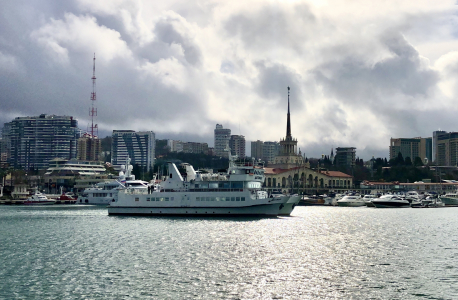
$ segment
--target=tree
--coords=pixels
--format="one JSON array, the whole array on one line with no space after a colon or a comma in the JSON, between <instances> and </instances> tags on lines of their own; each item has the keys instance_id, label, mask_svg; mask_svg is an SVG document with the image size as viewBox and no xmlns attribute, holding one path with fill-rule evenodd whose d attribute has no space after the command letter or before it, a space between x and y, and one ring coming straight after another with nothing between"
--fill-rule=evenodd
<instances>
[{"instance_id":1,"label":"tree","mask_svg":"<svg viewBox=\"0 0 458 300\"><path fill-rule=\"evenodd\" d=\"M405 165L408 166L412 166L412 162L410 157L406 157L405 161Z\"/></svg>"},{"instance_id":2,"label":"tree","mask_svg":"<svg viewBox=\"0 0 458 300\"><path fill-rule=\"evenodd\" d=\"M417 156L416 158L415 156L414 165L415 166L422 166L424 165L423 162L421 158Z\"/></svg>"}]
</instances>

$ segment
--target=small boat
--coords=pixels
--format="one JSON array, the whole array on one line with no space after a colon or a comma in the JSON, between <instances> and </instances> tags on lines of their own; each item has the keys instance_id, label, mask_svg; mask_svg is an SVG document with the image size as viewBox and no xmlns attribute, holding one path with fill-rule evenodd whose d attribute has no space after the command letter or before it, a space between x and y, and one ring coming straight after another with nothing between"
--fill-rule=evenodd
<instances>
[{"instance_id":1,"label":"small boat","mask_svg":"<svg viewBox=\"0 0 458 300\"><path fill-rule=\"evenodd\" d=\"M73 193L69 192L70 193L62 193L56 200L56 204L76 204L77 200L77 199Z\"/></svg>"},{"instance_id":2,"label":"small boat","mask_svg":"<svg viewBox=\"0 0 458 300\"><path fill-rule=\"evenodd\" d=\"M396 195L392 195L391 194L387 195L383 195L378 198L373 199L372 202L376 208L405 208L410 207L410 202L407 200Z\"/></svg>"},{"instance_id":3,"label":"small boat","mask_svg":"<svg viewBox=\"0 0 458 300\"><path fill-rule=\"evenodd\" d=\"M353 195L347 195L337 201L337 205L339 206L348 207L356 207L365 206L365 200L359 195L351 194Z\"/></svg>"},{"instance_id":4,"label":"small boat","mask_svg":"<svg viewBox=\"0 0 458 300\"><path fill-rule=\"evenodd\" d=\"M41 193L37 191L36 191L34 195L31 196L25 201L24 202L25 205L48 205L53 204L57 201L49 199L46 196Z\"/></svg>"}]
</instances>

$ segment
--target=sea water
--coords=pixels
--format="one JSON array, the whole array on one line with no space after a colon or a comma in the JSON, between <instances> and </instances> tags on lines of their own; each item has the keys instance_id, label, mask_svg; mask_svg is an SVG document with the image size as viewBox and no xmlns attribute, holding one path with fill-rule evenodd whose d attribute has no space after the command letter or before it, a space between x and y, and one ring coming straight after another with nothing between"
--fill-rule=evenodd
<instances>
[{"instance_id":1,"label":"sea water","mask_svg":"<svg viewBox=\"0 0 458 300\"><path fill-rule=\"evenodd\" d=\"M0 299L458 299L458 208L403 209L381 209L361 207L296 207L291 217L265 218L128 217L120 216L108 216L106 208L96 206L55 205L43 207L0 206Z\"/></svg>"}]
</instances>

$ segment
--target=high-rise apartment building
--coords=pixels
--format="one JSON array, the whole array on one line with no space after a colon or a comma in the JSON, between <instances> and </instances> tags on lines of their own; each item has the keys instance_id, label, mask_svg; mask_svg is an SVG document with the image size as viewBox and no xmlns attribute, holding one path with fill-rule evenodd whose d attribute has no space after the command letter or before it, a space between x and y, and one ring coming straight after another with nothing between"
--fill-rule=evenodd
<instances>
[{"instance_id":1,"label":"high-rise apartment building","mask_svg":"<svg viewBox=\"0 0 458 300\"><path fill-rule=\"evenodd\" d=\"M356 159L356 148L354 147L338 147L337 149L336 147L335 162L336 166L344 166L351 167L355 165Z\"/></svg>"},{"instance_id":2,"label":"high-rise apartment building","mask_svg":"<svg viewBox=\"0 0 458 300\"><path fill-rule=\"evenodd\" d=\"M39 116L29 117L17 117L11 122L4 124L2 135L7 147L7 160L9 165L15 168L28 170L33 169L44 169L48 168L48 162L55 158L71 159L76 158L77 152L77 140L80 135L80 131L77 127L77 120L70 116L60 116L43 114Z\"/></svg>"},{"instance_id":3,"label":"high-rise apartment building","mask_svg":"<svg viewBox=\"0 0 458 300\"><path fill-rule=\"evenodd\" d=\"M252 141L251 144L251 157L257 160L261 159L262 161L263 157L263 145L264 145L263 141L258 140L256 141Z\"/></svg>"},{"instance_id":4,"label":"high-rise apartment building","mask_svg":"<svg viewBox=\"0 0 458 300\"><path fill-rule=\"evenodd\" d=\"M216 124L216 127L214 131L214 151L216 156L223 157L228 157L228 153L225 150L229 148L229 143L231 136L231 130L229 129L224 129L223 126L224 125Z\"/></svg>"},{"instance_id":5,"label":"high-rise apartment building","mask_svg":"<svg viewBox=\"0 0 458 300\"><path fill-rule=\"evenodd\" d=\"M264 163L270 164L274 162L276 155L277 157L280 153L281 147L279 142L278 142L267 141L263 143L262 152L262 160L266 162Z\"/></svg>"},{"instance_id":6,"label":"high-rise apartment building","mask_svg":"<svg viewBox=\"0 0 458 300\"><path fill-rule=\"evenodd\" d=\"M7 166L7 160L8 156L7 155L7 151L6 142L2 139L0 137L0 168L6 168Z\"/></svg>"},{"instance_id":7,"label":"high-rise apartment building","mask_svg":"<svg viewBox=\"0 0 458 300\"><path fill-rule=\"evenodd\" d=\"M88 161L100 161L101 157L101 140L97 137L93 137L89 135L84 135L78 139L78 144L77 142L78 147L77 154L77 160Z\"/></svg>"},{"instance_id":8,"label":"high-rise apartment building","mask_svg":"<svg viewBox=\"0 0 458 300\"><path fill-rule=\"evenodd\" d=\"M438 136L442 135L443 134L447 134L447 132L446 131L442 131L438 130L440 131L435 131L433 132L432 145L432 158L436 163L438 160L437 154L438 140Z\"/></svg>"},{"instance_id":9,"label":"high-rise apartment building","mask_svg":"<svg viewBox=\"0 0 458 300\"><path fill-rule=\"evenodd\" d=\"M390 138L390 145L389 149L390 153L390 159L393 159L397 157L400 152L405 160L408 156L413 163L417 156L425 163L425 159L431 162L432 156L432 138L422 138L419 137L415 138Z\"/></svg>"},{"instance_id":10,"label":"high-rise apartment building","mask_svg":"<svg viewBox=\"0 0 458 300\"><path fill-rule=\"evenodd\" d=\"M231 150L231 155L235 155L239 158L245 158L246 154L246 144L245 137L242 135L231 135L229 142L229 147Z\"/></svg>"},{"instance_id":11,"label":"high-rise apartment building","mask_svg":"<svg viewBox=\"0 0 458 300\"><path fill-rule=\"evenodd\" d=\"M437 136L437 140L436 155L437 159L436 161L437 165L442 166L458 166L458 132L451 132L449 133L443 133Z\"/></svg>"},{"instance_id":12,"label":"high-rise apartment building","mask_svg":"<svg viewBox=\"0 0 458 300\"><path fill-rule=\"evenodd\" d=\"M136 132L132 130L113 130L112 137L112 143L111 154L112 152L111 163L115 166L120 166L126 163L127 158L131 159L131 165L137 165L147 172L154 167L155 149L155 133L151 131Z\"/></svg>"}]
</instances>

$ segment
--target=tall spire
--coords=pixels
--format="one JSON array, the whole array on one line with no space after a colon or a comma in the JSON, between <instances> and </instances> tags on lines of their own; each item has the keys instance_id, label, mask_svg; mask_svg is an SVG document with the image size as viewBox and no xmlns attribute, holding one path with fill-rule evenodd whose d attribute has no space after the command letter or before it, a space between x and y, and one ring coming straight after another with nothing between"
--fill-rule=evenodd
<instances>
[{"instance_id":1,"label":"tall spire","mask_svg":"<svg viewBox=\"0 0 458 300\"><path fill-rule=\"evenodd\" d=\"M287 122L287 130L286 135L287 139L288 137L290 138L291 137L291 133L290 116L290 104L289 100L290 94L290 88L288 85L288 105Z\"/></svg>"}]
</instances>

